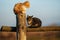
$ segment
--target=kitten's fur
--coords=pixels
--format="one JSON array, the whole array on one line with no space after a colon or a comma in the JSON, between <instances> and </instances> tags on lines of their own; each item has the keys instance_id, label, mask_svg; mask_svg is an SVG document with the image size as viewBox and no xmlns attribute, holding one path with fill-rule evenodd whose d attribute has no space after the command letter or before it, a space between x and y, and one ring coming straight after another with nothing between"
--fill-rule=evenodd
<instances>
[{"instance_id":1,"label":"kitten's fur","mask_svg":"<svg viewBox=\"0 0 60 40\"><path fill-rule=\"evenodd\" d=\"M34 28L41 27L42 23L40 19L32 16L30 16L28 14L27 18L27 22L29 26L29 28Z\"/></svg>"}]
</instances>

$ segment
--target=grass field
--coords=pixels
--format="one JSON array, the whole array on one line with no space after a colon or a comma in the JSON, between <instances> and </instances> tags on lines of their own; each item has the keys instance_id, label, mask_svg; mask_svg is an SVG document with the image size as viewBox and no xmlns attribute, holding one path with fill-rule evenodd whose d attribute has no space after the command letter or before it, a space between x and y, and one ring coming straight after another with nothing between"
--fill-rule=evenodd
<instances>
[{"instance_id":1,"label":"grass field","mask_svg":"<svg viewBox=\"0 0 60 40\"><path fill-rule=\"evenodd\" d=\"M27 35L27 40L60 40L60 31L47 31L43 32L44 31L40 32L28 32Z\"/></svg>"},{"instance_id":2,"label":"grass field","mask_svg":"<svg viewBox=\"0 0 60 40\"><path fill-rule=\"evenodd\" d=\"M27 35L26 33L27 37L27 40L60 40L60 27L43 27L39 28L27 28ZM2 32L4 31L0 32L0 40L16 40L16 32Z\"/></svg>"},{"instance_id":3,"label":"grass field","mask_svg":"<svg viewBox=\"0 0 60 40\"><path fill-rule=\"evenodd\" d=\"M60 31L44 31L46 32L40 31L42 32L27 32L27 40L60 40ZM0 40L16 40L16 32L0 32Z\"/></svg>"}]
</instances>

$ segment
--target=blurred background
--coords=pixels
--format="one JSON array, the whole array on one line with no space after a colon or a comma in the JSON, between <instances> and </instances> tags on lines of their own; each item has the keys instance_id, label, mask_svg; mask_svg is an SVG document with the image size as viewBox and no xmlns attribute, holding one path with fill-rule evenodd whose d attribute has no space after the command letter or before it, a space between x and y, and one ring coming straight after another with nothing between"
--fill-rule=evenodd
<instances>
[{"instance_id":1,"label":"blurred background","mask_svg":"<svg viewBox=\"0 0 60 40\"><path fill-rule=\"evenodd\" d=\"M60 26L60 0L28 0L30 3L30 8L28 10L27 8L26 15L33 15L33 16L38 18L41 19L42 23L42 26L48 26L53 25ZM25 0L0 0L0 29L2 25L7 26L16 26L16 16L13 11L14 5L17 3L27 1Z\"/></svg>"}]
</instances>

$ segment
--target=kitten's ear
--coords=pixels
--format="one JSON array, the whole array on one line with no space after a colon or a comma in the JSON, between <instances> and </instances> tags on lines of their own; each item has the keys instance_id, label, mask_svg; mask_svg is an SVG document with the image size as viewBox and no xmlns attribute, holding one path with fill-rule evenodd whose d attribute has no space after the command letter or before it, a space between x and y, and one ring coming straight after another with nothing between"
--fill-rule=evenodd
<instances>
[{"instance_id":1,"label":"kitten's ear","mask_svg":"<svg viewBox=\"0 0 60 40\"><path fill-rule=\"evenodd\" d=\"M29 1L25 1L23 4L27 7L25 8L29 8L30 6L30 5Z\"/></svg>"}]
</instances>

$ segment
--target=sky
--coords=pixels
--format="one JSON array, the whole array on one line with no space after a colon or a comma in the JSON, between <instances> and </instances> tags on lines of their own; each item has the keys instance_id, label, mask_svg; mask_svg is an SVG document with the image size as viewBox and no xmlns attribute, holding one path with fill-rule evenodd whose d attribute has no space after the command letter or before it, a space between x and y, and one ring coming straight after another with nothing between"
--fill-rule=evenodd
<instances>
[{"instance_id":1,"label":"sky","mask_svg":"<svg viewBox=\"0 0 60 40\"><path fill-rule=\"evenodd\" d=\"M26 15L33 15L33 16L38 18L41 19L42 23L42 26L47 26L53 24L58 24L56 25L60 26L60 0L28 0L29 2L30 2L30 9L29 7L26 11ZM3 26L16 26L16 16L13 11L14 5L17 3L23 2L22 3L26 1L28 1L26 0L0 0L0 27Z\"/></svg>"}]
</instances>

